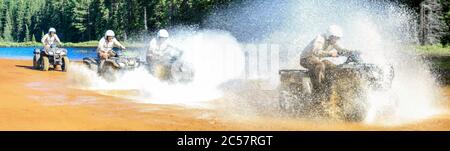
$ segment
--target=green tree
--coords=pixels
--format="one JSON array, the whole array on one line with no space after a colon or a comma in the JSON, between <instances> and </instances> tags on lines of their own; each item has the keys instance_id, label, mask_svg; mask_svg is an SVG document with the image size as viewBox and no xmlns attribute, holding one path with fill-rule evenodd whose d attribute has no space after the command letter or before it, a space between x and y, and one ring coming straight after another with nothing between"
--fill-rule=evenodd
<instances>
[{"instance_id":1,"label":"green tree","mask_svg":"<svg viewBox=\"0 0 450 151\"><path fill-rule=\"evenodd\" d=\"M72 21L71 25L74 29L75 30L73 34L78 35L76 36L80 38L75 41L90 40L85 37L86 34L84 33L87 31L88 25L87 27L88 22L89 6L89 0L81 0L77 1L73 0L70 2L73 3L75 7L73 8L72 13Z\"/></svg>"},{"instance_id":2,"label":"green tree","mask_svg":"<svg viewBox=\"0 0 450 151\"><path fill-rule=\"evenodd\" d=\"M25 32L23 18L24 18L25 10L25 5L24 0L17 0L15 4L16 7L14 7L13 12L14 19L13 22L13 27L14 25L13 32L14 30L13 36L15 41L22 41L23 39L23 33ZM14 1L10 1L11 3Z\"/></svg>"},{"instance_id":3,"label":"green tree","mask_svg":"<svg viewBox=\"0 0 450 151\"><path fill-rule=\"evenodd\" d=\"M25 42L27 42L31 40L30 36L30 32L28 27L29 26L25 24L25 36L23 40Z\"/></svg>"},{"instance_id":4,"label":"green tree","mask_svg":"<svg viewBox=\"0 0 450 151\"><path fill-rule=\"evenodd\" d=\"M4 24L3 26L5 17L4 11L5 13L5 7L4 0L0 0L0 41L3 41L3 37L2 39Z\"/></svg>"},{"instance_id":5,"label":"green tree","mask_svg":"<svg viewBox=\"0 0 450 151\"><path fill-rule=\"evenodd\" d=\"M446 34L444 36L442 40L442 43L445 45L450 43L450 1L446 0L440 0L440 2L443 8L443 12L445 13L443 18L445 23L446 24L448 28L445 31Z\"/></svg>"},{"instance_id":6,"label":"green tree","mask_svg":"<svg viewBox=\"0 0 450 151\"><path fill-rule=\"evenodd\" d=\"M35 35L33 33L32 35L32 40L30 41L35 42L37 42L36 39Z\"/></svg>"},{"instance_id":7,"label":"green tree","mask_svg":"<svg viewBox=\"0 0 450 151\"><path fill-rule=\"evenodd\" d=\"M93 26L91 27L94 35L95 39L98 39L103 36L104 32L110 27L108 23L109 17L109 11L105 6L104 0L93 0L89 11L91 23Z\"/></svg>"},{"instance_id":8,"label":"green tree","mask_svg":"<svg viewBox=\"0 0 450 151\"><path fill-rule=\"evenodd\" d=\"M5 19L3 31L2 37L4 41L13 41L12 32L13 28L11 27L13 26L12 23L11 15L9 11L6 11L5 14Z\"/></svg>"}]
</instances>

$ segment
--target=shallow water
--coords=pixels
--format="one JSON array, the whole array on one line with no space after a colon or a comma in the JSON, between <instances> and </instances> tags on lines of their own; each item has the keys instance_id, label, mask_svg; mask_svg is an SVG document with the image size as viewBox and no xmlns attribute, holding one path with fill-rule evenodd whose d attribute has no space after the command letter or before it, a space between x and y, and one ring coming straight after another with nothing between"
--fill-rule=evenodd
<instances>
[{"instance_id":1,"label":"shallow water","mask_svg":"<svg viewBox=\"0 0 450 151\"><path fill-rule=\"evenodd\" d=\"M28 60L33 58L33 53L35 48L38 48L36 47L9 47L7 48L0 48L0 58L20 59L24 59ZM68 51L68 55L70 59L75 60L82 60L82 58L87 57L95 57L96 55L95 48L66 48Z\"/></svg>"}]
</instances>

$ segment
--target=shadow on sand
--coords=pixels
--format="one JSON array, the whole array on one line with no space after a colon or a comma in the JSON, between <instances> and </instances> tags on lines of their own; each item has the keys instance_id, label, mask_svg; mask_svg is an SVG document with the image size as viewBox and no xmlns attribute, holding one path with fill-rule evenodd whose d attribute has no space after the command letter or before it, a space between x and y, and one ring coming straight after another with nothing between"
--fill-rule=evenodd
<instances>
[{"instance_id":1,"label":"shadow on sand","mask_svg":"<svg viewBox=\"0 0 450 151\"><path fill-rule=\"evenodd\" d=\"M36 69L32 67L34 66L19 65L14 65L17 67L26 69L31 70L42 71L40 69ZM58 71L63 70L59 67L55 68L56 67L52 67L47 70L49 71Z\"/></svg>"},{"instance_id":2,"label":"shadow on sand","mask_svg":"<svg viewBox=\"0 0 450 151\"><path fill-rule=\"evenodd\" d=\"M16 67L23 68L31 70L39 70L37 69L36 69L31 66L20 65L16 65Z\"/></svg>"}]
</instances>

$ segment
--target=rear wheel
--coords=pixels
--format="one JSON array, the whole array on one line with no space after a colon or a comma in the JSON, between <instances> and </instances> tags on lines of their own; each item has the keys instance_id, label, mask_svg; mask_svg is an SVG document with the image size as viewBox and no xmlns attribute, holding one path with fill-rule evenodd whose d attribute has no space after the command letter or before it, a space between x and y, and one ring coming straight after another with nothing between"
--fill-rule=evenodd
<instances>
[{"instance_id":1,"label":"rear wheel","mask_svg":"<svg viewBox=\"0 0 450 151\"><path fill-rule=\"evenodd\" d=\"M33 58L33 69L39 69L39 61L38 63L40 56L39 54L35 54Z\"/></svg>"},{"instance_id":2,"label":"rear wheel","mask_svg":"<svg viewBox=\"0 0 450 151\"><path fill-rule=\"evenodd\" d=\"M70 61L68 57L66 56L62 58L63 60L63 65L60 67L62 67L62 71L65 72L67 72L69 68Z\"/></svg>"},{"instance_id":3,"label":"rear wheel","mask_svg":"<svg viewBox=\"0 0 450 151\"><path fill-rule=\"evenodd\" d=\"M50 63L49 62L49 58L45 56L43 56L41 62L41 70L44 71L48 71L49 69Z\"/></svg>"},{"instance_id":4,"label":"rear wheel","mask_svg":"<svg viewBox=\"0 0 450 151\"><path fill-rule=\"evenodd\" d=\"M293 114L303 116L308 115L308 113L311 109L311 99L312 88L311 81L307 73L303 71L280 71L280 82L281 82L279 90L279 107L281 111L289 114Z\"/></svg>"}]
</instances>

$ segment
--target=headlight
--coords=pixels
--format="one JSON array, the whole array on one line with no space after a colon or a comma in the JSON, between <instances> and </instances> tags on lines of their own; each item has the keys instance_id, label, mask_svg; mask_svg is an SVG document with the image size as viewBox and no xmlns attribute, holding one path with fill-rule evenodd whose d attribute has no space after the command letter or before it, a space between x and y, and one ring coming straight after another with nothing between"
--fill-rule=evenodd
<instances>
[{"instance_id":1,"label":"headlight","mask_svg":"<svg viewBox=\"0 0 450 151\"><path fill-rule=\"evenodd\" d=\"M54 55L54 53L55 52L51 51L50 50L49 55Z\"/></svg>"}]
</instances>

